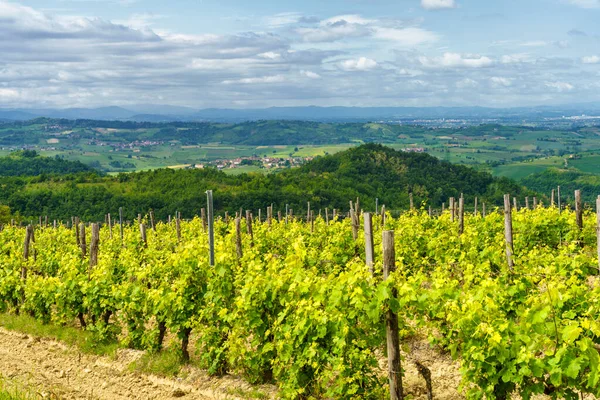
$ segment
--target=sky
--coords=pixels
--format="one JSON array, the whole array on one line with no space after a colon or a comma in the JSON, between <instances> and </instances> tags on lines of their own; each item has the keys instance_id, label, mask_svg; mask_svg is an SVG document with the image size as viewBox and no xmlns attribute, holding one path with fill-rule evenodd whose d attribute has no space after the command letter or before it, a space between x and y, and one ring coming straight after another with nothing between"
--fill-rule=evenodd
<instances>
[{"instance_id":1,"label":"sky","mask_svg":"<svg viewBox=\"0 0 600 400\"><path fill-rule=\"evenodd\" d=\"M164 104L197 108L258 108L276 106L478 106L501 107L568 104L600 101L600 0L253 0L0 0L0 108L50 108L124 106L139 104Z\"/></svg>"}]
</instances>

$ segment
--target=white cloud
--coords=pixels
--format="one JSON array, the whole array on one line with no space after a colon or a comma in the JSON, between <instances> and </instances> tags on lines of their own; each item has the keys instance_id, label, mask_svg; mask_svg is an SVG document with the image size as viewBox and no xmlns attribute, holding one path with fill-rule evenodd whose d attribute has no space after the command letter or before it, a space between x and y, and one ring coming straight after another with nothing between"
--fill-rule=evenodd
<instances>
[{"instance_id":1,"label":"white cloud","mask_svg":"<svg viewBox=\"0 0 600 400\"><path fill-rule=\"evenodd\" d=\"M259 84L282 83L287 79L282 75L274 75L272 76L265 76L259 77L245 78L233 80L225 80L221 82L226 85L237 84Z\"/></svg>"},{"instance_id":2,"label":"white cloud","mask_svg":"<svg viewBox=\"0 0 600 400\"><path fill-rule=\"evenodd\" d=\"M361 57L357 59L351 59L343 61L339 64L341 68L346 71L365 71L370 70L375 68L379 64L375 60L364 57Z\"/></svg>"},{"instance_id":3,"label":"white cloud","mask_svg":"<svg viewBox=\"0 0 600 400\"><path fill-rule=\"evenodd\" d=\"M531 56L531 55L524 53L521 53L517 54L505 55L501 57L501 63L504 64L517 64L534 62L534 60Z\"/></svg>"},{"instance_id":4,"label":"white cloud","mask_svg":"<svg viewBox=\"0 0 600 400\"><path fill-rule=\"evenodd\" d=\"M473 88L480 86L478 82L474 80L469 78L466 78L456 82L456 87L460 89Z\"/></svg>"},{"instance_id":5,"label":"white cloud","mask_svg":"<svg viewBox=\"0 0 600 400\"><path fill-rule=\"evenodd\" d=\"M282 57L280 53L272 52L266 52L264 53L258 54L258 58L259 57L270 60L280 60Z\"/></svg>"},{"instance_id":6,"label":"white cloud","mask_svg":"<svg viewBox=\"0 0 600 400\"><path fill-rule=\"evenodd\" d=\"M482 68L494 65L494 60L486 56L476 55L463 55L456 53L451 53L447 52L441 57L437 57L431 58L424 56L419 57L419 62L424 66L432 68Z\"/></svg>"},{"instance_id":7,"label":"white cloud","mask_svg":"<svg viewBox=\"0 0 600 400\"><path fill-rule=\"evenodd\" d=\"M581 58L582 63L587 64L596 64L600 63L600 56L593 55L595 56L586 56Z\"/></svg>"},{"instance_id":8,"label":"white cloud","mask_svg":"<svg viewBox=\"0 0 600 400\"><path fill-rule=\"evenodd\" d=\"M424 9L431 10L451 9L457 7L455 0L421 0L421 5Z\"/></svg>"},{"instance_id":9,"label":"white cloud","mask_svg":"<svg viewBox=\"0 0 600 400\"><path fill-rule=\"evenodd\" d=\"M324 20L320 22L320 26L325 26L332 25L340 23L345 23L363 25L367 25L372 24L377 22L377 20L363 18L362 16L355 14L351 14L347 15L341 15L332 17Z\"/></svg>"},{"instance_id":10,"label":"white cloud","mask_svg":"<svg viewBox=\"0 0 600 400\"><path fill-rule=\"evenodd\" d=\"M568 0L569 3L582 8L591 9L600 8L600 0Z\"/></svg>"},{"instance_id":11,"label":"white cloud","mask_svg":"<svg viewBox=\"0 0 600 400\"><path fill-rule=\"evenodd\" d=\"M8 100L15 99L19 97L19 93L17 90L0 88L0 99L4 100Z\"/></svg>"},{"instance_id":12,"label":"white cloud","mask_svg":"<svg viewBox=\"0 0 600 400\"><path fill-rule=\"evenodd\" d=\"M165 17L149 13L137 13L132 15L126 20L115 20L111 22L120 25L126 26L137 30L141 30L150 28L156 21Z\"/></svg>"},{"instance_id":13,"label":"white cloud","mask_svg":"<svg viewBox=\"0 0 600 400\"><path fill-rule=\"evenodd\" d=\"M440 38L437 34L420 28L410 27L402 29L392 28L376 28L373 35L375 38L393 41L398 45L407 46L414 46L425 43L435 42Z\"/></svg>"},{"instance_id":14,"label":"white cloud","mask_svg":"<svg viewBox=\"0 0 600 400\"><path fill-rule=\"evenodd\" d=\"M575 88L573 85L567 82L546 82L546 87L554 89L560 92L571 91Z\"/></svg>"},{"instance_id":15,"label":"white cloud","mask_svg":"<svg viewBox=\"0 0 600 400\"><path fill-rule=\"evenodd\" d=\"M301 70L300 73L303 76L312 79L320 79L321 77L319 74L312 71L306 70Z\"/></svg>"},{"instance_id":16,"label":"white cloud","mask_svg":"<svg viewBox=\"0 0 600 400\"><path fill-rule=\"evenodd\" d=\"M293 12L288 12L286 13L280 13L275 15L269 16L264 18L265 24L266 25L271 28L278 28L283 26L297 23L301 21L303 17L303 13Z\"/></svg>"},{"instance_id":17,"label":"white cloud","mask_svg":"<svg viewBox=\"0 0 600 400\"><path fill-rule=\"evenodd\" d=\"M498 77L494 76L496 77L491 77L490 80L491 81L493 86L496 87L507 87L512 86L512 81L514 81L510 78L502 77Z\"/></svg>"},{"instance_id":18,"label":"white cloud","mask_svg":"<svg viewBox=\"0 0 600 400\"><path fill-rule=\"evenodd\" d=\"M545 41L541 40L535 40L531 41L528 41L520 43L520 46L527 47L543 47L548 45L549 43Z\"/></svg>"}]
</instances>

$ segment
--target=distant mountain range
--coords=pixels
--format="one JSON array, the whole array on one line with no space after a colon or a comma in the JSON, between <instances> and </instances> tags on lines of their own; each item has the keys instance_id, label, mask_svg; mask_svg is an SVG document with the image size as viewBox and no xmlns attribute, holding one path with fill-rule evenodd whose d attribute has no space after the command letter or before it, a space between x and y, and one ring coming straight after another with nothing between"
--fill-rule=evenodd
<instances>
[{"instance_id":1,"label":"distant mountain range","mask_svg":"<svg viewBox=\"0 0 600 400\"><path fill-rule=\"evenodd\" d=\"M480 120L492 119L505 120L537 120L547 118L559 118L565 116L589 115L600 116L600 103L586 103L570 105L506 108L466 107L318 107L314 106L302 107L277 107L258 109L222 109L214 108L198 110L193 108L164 105L136 105L125 108L116 106L95 108L40 109L0 109L0 120L9 121L22 121L40 117L74 119L143 121L152 122L195 121L234 122L262 120L303 120L337 122L352 121L357 122L379 120L457 119Z\"/></svg>"}]
</instances>

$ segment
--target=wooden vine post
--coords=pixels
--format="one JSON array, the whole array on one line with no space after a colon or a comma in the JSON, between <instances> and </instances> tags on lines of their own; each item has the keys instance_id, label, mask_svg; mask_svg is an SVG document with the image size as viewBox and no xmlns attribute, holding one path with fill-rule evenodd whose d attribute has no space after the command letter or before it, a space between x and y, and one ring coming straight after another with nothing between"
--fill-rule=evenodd
<instances>
[{"instance_id":1,"label":"wooden vine post","mask_svg":"<svg viewBox=\"0 0 600 400\"><path fill-rule=\"evenodd\" d=\"M214 267L215 263L214 234L214 222L213 199L213 194L212 190L206 190L207 200L207 216L208 220L207 223L208 227L209 245L209 265Z\"/></svg>"},{"instance_id":2,"label":"wooden vine post","mask_svg":"<svg viewBox=\"0 0 600 400\"><path fill-rule=\"evenodd\" d=\"M112 224L111 215L109 212L107 215L108 220L109 234L110 239L114 238L113 237L112 228Z\"/></svg>"},{"instance_id":3,"label":"wooden vine post","mask_svg":"<svg viewBox=\"0 0 600 400\"><path fill-rule=\"evenodd\" d=\"M386 212L385 205L382 205L381 210L381 223L382 229L385 225L386 219Z\"/></svg>"},{"instance_id":4,"label":"wooden vine post","mask_svg":"<svg viewBox=\"0 0 600 400\"><path fill-rule=\"evenodd\" d=\"M389 308L386 312L386 336L388 364L388 372L390 392L390 400L399 400L403 399L403 394L399 337L398 315ZM394 231L384 231L382 243L383 247L383 276L385 281L391 273L395 271L396 267L395 260L394 235ZM392 292L392 298L397 297L397 289L393 287Z\"/></svg>"},{"instance_id":5,"label":"wooden vine post","mask_svg":"<svg viewBox=\"0 0 600 400\"><path fill-rule=\"evenodd\" d=\"M31 241L34 241L34 228L31 224L26 227L26 233L24 243L24 250L23 255L25 263L22 267L21 272L21 278L24 282L27 278L27 263L29 258Z\"/></svg>"},{"instance_id":6,"label":"wooden vine post","mask_svg":"<svg viewBox=\"0 0 600 400\"><path fill-rule=\"evenodd\" d=\"M464 197L461 196L459 199L459 235L462 235L464 231Z\"/></svg>"},{"instance_id":7,"label":"wooden vine post","mask_svg":"<svg viewBox=\"0 0 600 400\"><path fill-rule=\"evenodd\" d=\"M251 240L251 246L253 246L253 239L252 220L251 212L250 210L246 210L246 216L247 230L247 234L250 236Z\"/></svg>"},{"instance_id":8,"label":"wooden vine post","mask_svg":"<svg viewBox=\"0 0 600 400\"><path fill-rule=\"evenodd\" d=\"M508 265L511 271L514 266L513 253L514 249L513 244L512 219L511 207L510 202L510 195L506 194L505 193L504 200L505 229L506 255Z\"/></svg>"},{"instance_id":9,"label":"wooden vine post","mask_svg":"<svg viewBox=\"0 0 600 400\"><path fill-rule=\"evenodd\" d=\"M144 245L144 247L147 247L147 241L146 228L145 224L142 223L138 226L140 226L140 231L141 239Z\"/></svg>"},{"instance_id":10,"label":"wooden vine post","mask_svg":"<svg viewBox=\"0 0 600 400\"><path fill-rule=\"evenodd\" d=\"M561 213L562 212L561 201L560 186L558 186L557 189L557 201L559 213Z\"/></svg>"},{"instance_id":11,"label":"wooden vine post","mask_svg":"<svg viewBox=\"0 0 600 400\"><path fill-rule=\"evenodd\" d=\"M99 224L93 223L91 227L90 251L90 255L89 264L90 268L88 270L88 278L90 277L92 269L97 266L98 262L99 240L100 242L99 229Z\"/></svg>"},{"instance_id":12,"label":"wooden vine post","mask_svg":"<svg viewBox=\"0 0 600 400\"><path fill-rule=\"evenodd\" d=\"M243 254L242 247L241 226L241 216L237 215L236 216L235 222L236 232L236 249L238 260L242 258Z\"/></svg>"},{"instance_id":13,"label":"wooden vine post","mask_svg":"<svg viewBox=\"0 0 600 400\"><path fill-rule=\"evenodd\" d=\"M533 197L533 208L536 209L538 205L538 201L537 197Z\"/></svg>"},{"instance_id":14,"label":"wooden vine post","mask_svg":"<svg viewBox=\"0 0 600 400\"><path fill-rule=\"evenodd\" d=\"M525 197L525 208L528 209L529 209L529 197Z\"/></svg>"},{"instance_id":15,"label":"wooden vine post","mask_svg":"<svg viewBox=\"0 0 600 400\"><path fill-rule=\"evenodd\" d=\"M411 211L415 210L414 209L413 193L411 193L413 192L409 193L410 210Z\"/></svg>"},{"instance_id":16,"label":"wooden vine post","mask_svg":"<svg viewBox=\"0 0 600 400\"><path fill-rule=\"evenodd\" d=\"M179 215L177 215L175 219L176 231L178 243L181 242L181 220Z\"/></svg>"},{"instance_id":17,"label":"wooden vine post","mask_svg":"<svg viewBox=\"0 0 600 400\"><path fill-rule=\"evenodd\" d=\"M308 202L307 205L307 217L306 219L307 223L310 223L311 213L310 202Z\"/></svg>"},{"instance_id":18,"label":"wooden vine post","mask_svg":"<svg viewBox=\"0 0 600 400\"><path fill-rule=\"evenodd\" d=\"M155 211L151 210L149 212L150 221L151 225L151 229L154 231L156 231L155 218L154 212Z\"/></svg>"},{"instance_id":19,"label":"wooden vine post","mask_svg":"<svg viewBox=\"0 0 600 400\"><path fill-rule=\"evenodd\" d=\"M364 226L365 248L365 256L366 264L369 269L372 275L374 274L374 245L373 238L372 217L372 213L364 213Z\"/></svg>"},{"instance_id":20,"label":"wooden vine post","mask_svg":"<svg viewBox=\"0 0 600 400\"><path fill-rule=\"evenodd\" d=\"M455 213L454 210L454 203L455 201L454 197L451 197L449 200L449 207L451 222L454 222Z\"/></svg>"},{"instance_id":21,"label":"wooden vine post","mask_svg":"<svg viewBox=\"0 0 600 400\"><path fill-rule=\"evenodd\" d=\"M86 238L85 224L84 223L80 223L79 227L80 235L80 246L82 254L82 258L85 258L86 256L87 247Z\"/></svg>"},{"instance_id":22,"label":"wooden vine post","mask_svg":"<svg viewBox=\"0 0 600 400\"><path fill-rule=\"evenodd\" d=\"M577 226L580 232L583 230L583 211L581 195L581 191L579 190L575 190L575 204L576 220Z\"/></svg>"},{"instance_id":23,"label":"wooden vine post","mask_svg":"<svg viewBox=\"0 0 600 400\"><path fill-rule=\"evenodd\" d=\"M206 210L205 208L201 208L201 216L203 232L206 232L207 230L206 212Z\"/></svg>"},{"instance_id":24,"label":"wooden vine post","mask_svg":"<svg viewBox=\"0 0 600 400\"><path fill-rule=\"evenodd\" d=\"M551 207L554 207L555 205L555 189L552 189L551 196Z\"/></svg>"},{"instance_id":25,"label":"wooden vine post","mask_svg":"<svg viewBox=\"0 0 600 400\"><path fill-rule=\"evenodd\" d=\"M286 204L285 207L285 224L288 224L289 208L289 204Z\"/></svg>"},{"instance_id":26,"label":"wooden vine post","mask_svg":"<svg viewBox=\"0 0 600 400\"><path fill-rule=\"evenodd\" d=\"M76 241L78 246L80 246L80 242L79 225L79 219L78 217L74 217L72 220L72 227L73 227L75 231Z\"/></svg>"},{"instance_id":27,"label":"wooden vine post","mask_svg":"<svg viewBox=\"0 0 600 400\"><path fill-rule=\"evenodd\" d=\"M486 206L485 202L483 203L482 204L482 217L485 218L486 216Z\"/></svg>"},{"instance_id":28,"label":"wooden vine post","mask_svg":"<svg viewBox=\"0 0 600 400\"><path fill-rule=\"evenodd\" d=\"M474 204L474 216L477 216L478 214L478 199L479 198L475 197Z\"/></svg>"}]
</instances>

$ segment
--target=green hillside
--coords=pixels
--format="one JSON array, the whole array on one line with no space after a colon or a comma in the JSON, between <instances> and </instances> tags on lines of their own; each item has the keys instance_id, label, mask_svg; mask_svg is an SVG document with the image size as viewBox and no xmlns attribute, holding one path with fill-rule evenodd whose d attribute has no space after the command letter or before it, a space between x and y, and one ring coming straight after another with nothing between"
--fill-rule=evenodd
<instances>
[{"instance_id":1,"label":"green hillside","mask_svg":"<svg viewBox=\"0 0 600 400\"><path fill-rule=\"evenodd\" d=\"M504 178L495 178L484 172L479 172L464 166L454 165L425 154L405 153L380 145L368 144L329 156L320 157L300 168L265 175L259 174L228 175L214 169L178 170L164 169L106 177L79 174L58 177L16 178L5 178L1 180L4 190L0 191L0 203L10 206L12 212L26 216L47 215L52 219L68 219L74 215L90 220L103 220L105 213L117 213L119 207L124 207L128 220L153 208L157 216L163 219L179 210L186 217L196 215L205 202L204 191L214 189L216 211L233 213L240 208L256 210L273 204L276 210L284 210L287 203L299 215L305 212L308 201L315 210L327 207L346 210L350 199L360 198L365 210L374 210L375 198L392 210L407 209L409 204L409 192L414 193L415 205L426 203L438 207L451 196L457 197L463 192L469 204L476 195L484 202L499 204L504 193L510 193L516 196L523 196L527 193L514 182Z\"/></svg>"},{"instance_id":2,"label":"green hillside","mask_svg":"<svg viewBox=\"0 0 600 400\"><path fill-rule=\"evenodd\" d=\"M36 176L44 174L69 174L86 172L87 173L98 173L94 169L78 161L71 161L65 160L59 157L52 158L39 156L37 152L29 150L23 151L16 151L5 157L0 157L0 176Z\"/></svg>"}]
</instances>

